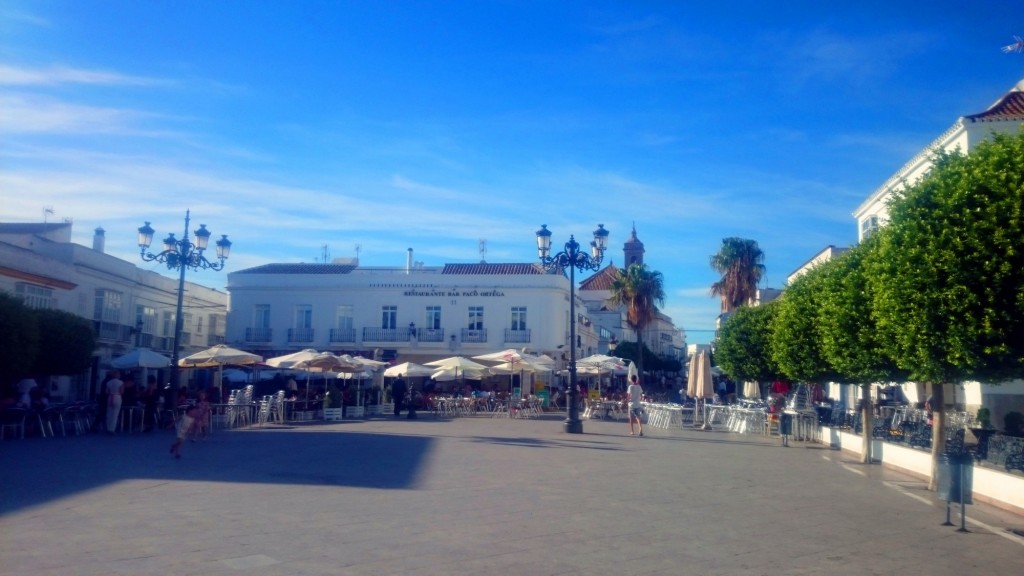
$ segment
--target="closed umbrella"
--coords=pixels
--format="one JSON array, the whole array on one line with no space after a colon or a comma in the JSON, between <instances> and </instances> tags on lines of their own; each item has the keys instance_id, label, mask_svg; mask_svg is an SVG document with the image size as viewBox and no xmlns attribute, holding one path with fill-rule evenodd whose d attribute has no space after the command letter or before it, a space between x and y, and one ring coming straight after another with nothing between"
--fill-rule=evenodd
<instances>
[{"instance_id":1,"label":"closed umbrella","mask_svg":"<svg viewBox=\"0 0 1024 576\"><path fill-rule=\"evenodd\" d=\"M761 398L760 386L758 382L754 381L745 381L743 389L743 394L745 398L755 399L760 400Z\"/></svg>"},{"instance_id":2,"label":"closed umbrella","mask_svg":"<svg viewBox=\"0 0 1024 576\"><path fill-rule=\"evenodd\" d=\"M710 359L705 351L700 351L691 361L690 375L692 379L688 384L688 394L697 399L698 407L706 405L706 401L714 396L714 386L711 371ZM701 428L706 430L710 428L706 418L706 411L704 411L704 421Z\"/></svg>"}]
</instances>

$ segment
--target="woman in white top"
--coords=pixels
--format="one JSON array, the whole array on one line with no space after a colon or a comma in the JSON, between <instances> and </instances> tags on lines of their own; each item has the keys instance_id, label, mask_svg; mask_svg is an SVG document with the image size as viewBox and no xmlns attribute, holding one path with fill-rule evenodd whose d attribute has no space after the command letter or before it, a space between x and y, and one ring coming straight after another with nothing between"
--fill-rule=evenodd
<instances>
[{"instance_id":1,"label":"woman in white top","mask_svg":"<svg viewBox=\"0 0 1024 576\"><path fill-rule=\"evenodd\" d=\"M107 401L106 424L107 430L109 434L115 433L122 402L123 382L119 379L120 373L116 370L111 372L112 377L107 383Z\"/></svg>"}]
</instances>

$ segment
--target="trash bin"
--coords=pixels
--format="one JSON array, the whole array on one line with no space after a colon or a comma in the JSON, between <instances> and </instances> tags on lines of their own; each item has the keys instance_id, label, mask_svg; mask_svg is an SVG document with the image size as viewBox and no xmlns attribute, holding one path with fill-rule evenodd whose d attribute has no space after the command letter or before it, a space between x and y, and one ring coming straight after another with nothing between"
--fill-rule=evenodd
<instances>
[{"instance_id":1,"label":"trash bin","mask_svg":"<svg viewBox=\"0 0 1024 576\"><path fill-rule=\"evenodd\" d=\"M787 436L792 435L792 429L793 415L788 413L782 413L779 417L779 431L781 436Z\"/></svg>"},{"instance_id":2,"label":"trash bin","mask_svg":"<svg viewBox=\"0 0 1024 576\"><path fill-rule=\"evenodd\" d=\"M939 456L937 475L937 492L939 498L948 502L954 502L962 504L972 504L973 457L968 453L947 453Z\"/></svg>"}]
</instances>

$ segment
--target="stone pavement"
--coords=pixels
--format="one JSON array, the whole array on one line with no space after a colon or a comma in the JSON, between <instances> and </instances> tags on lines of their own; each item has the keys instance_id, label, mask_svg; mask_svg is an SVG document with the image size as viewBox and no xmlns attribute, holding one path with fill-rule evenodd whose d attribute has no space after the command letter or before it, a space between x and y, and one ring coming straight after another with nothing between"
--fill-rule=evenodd
<instances>
[{"instance_id":1,"label":"stone pavement","mask_svg":"<svg viewBox=\"0 0 1024 576\"><path fill-rule=\"evenodd\" d=\"M585 421L585 435L564 435L559 417L514 421L477 417L440 421L422 413L419 420L391 419L301 424L216 432L208 441L185 444L181 461L169 457L170 433L0 441L0 574L7 575L384 575L403 574L634 575L929 574L933 575L1018 574L1024 564L1024 539L1007 529L1024 530L1024 518L982 504L967 507L969 534L942 525L945 507L920 482L879 466L866 466L828 448L795 442L787 449L764 437L692 430L648 430L645 438L628 437L624 422Z\"/></svg>"}]
</instances>

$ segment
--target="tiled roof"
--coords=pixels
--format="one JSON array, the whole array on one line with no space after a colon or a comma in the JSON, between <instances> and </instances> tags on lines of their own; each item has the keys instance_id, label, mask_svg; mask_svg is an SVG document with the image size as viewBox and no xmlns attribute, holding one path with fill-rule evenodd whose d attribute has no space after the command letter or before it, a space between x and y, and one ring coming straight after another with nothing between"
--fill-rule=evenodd
<instances>
[{"instance_id":1,"label":"tiled roof","mask_svg":"<svg viewBox=\"0 0 1024 576\"><path fill-rule=\"evenodd\" d=\"M619 269L613 264L611 264L580 283L579 290L610 290L615 277L619 274Z\"/></svg>"},{"instance_id":2,"label":"tiled roof","mask_svg":"<svg viewBox=\"0 0 1024 576\"><path fill-rule=\"evenodd\" d=\"M446 264L442 270L441 274L458 275L528 275L543 274L547 273L539 263L476 263L474 264Z\"/></svg>"},{"instance_id":3,"label":"tiled roof","mask_svg":"<svg viewBox=\"0 0 1024 576\"><path fill-rule=\"evenodd\" d=\"M972 122L999 121L1024 119L1024 92L1021 91L1023 82L1002 97L994 104L982 113L965 116L964 118Z\"/></svg>"},{"instance_id":4,"label":"tiled roof","mask_svg":"<svg viewBox=\"0 0 1024 576\"><path fill-rule=\"evenodd\" d=\"M271 263L234 272L238 274L348 274L358 266L352 264L311 263Z\"/></svg>"}]
</instances>

